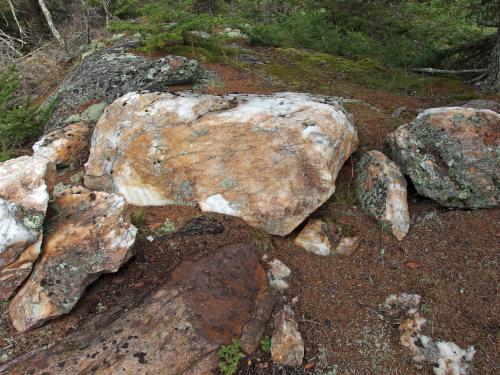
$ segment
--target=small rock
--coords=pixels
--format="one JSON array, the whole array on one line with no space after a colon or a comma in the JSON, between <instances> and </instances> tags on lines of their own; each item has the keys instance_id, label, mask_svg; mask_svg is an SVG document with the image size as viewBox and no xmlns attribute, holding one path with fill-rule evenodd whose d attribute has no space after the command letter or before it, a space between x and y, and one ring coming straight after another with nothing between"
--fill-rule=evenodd
<instances>
[{"instance_id":1,"label":"small rock","mask_svg":"<svg viewBox=\"0 0 500 375\"><path fill-rule=\"evenodd\" d=\"M407 107L399 107L392 113L392 117L394 118L398 118L402 116L408 109Z\"/></svg>"},{"instance_id":2,"label":"small rock","mask_svg":"<svg viewBox=\"0 0 500 375\"><path fill-rule=\"evenodd\" d=\"M429 109L419 114L414 122L399 128L388 136L387 140L393 160L400 166L403 173L409 177L418 193L431 199L446 207L471 208L497 207L500 194L500 174L498 154L500 127L500 114L493 111L459 107L446 107Z\"/></svg>"},{"instance_id":3,"label":"small rock","mask_svg":"<svg viewBox=\"0 0 500 375\"><path fill-rule=\"evenodd\" d=\"M238 29L234 29L227 27L229 28L225 28L220 34L230 38L237 39L247 40L249 39L248 35L245 34L241 32L242 31Z\"/></svg>"},{"instance_id":4,"label":"small rock","mask_svg":"<svg viewBox=\"0 0 500 375\"><path fill-rule=\"evenodd\" d=\"M122 196L100 192L91 192L83 188L73 187L54 202L54 207L58 213L48 224L41 259L37 262L31 275L12 300L8 310L15 329L24 332L41 325L48 320L69 312L80 298L86 287L104 273L115 272L132 256L132 250L137 230L130 222L126 201Z\"/></svg>"},{"instance_id":5,"label":"small rock","mask_svg":"<svg viewBox=\"0 0 500 375\"><path fill-rule=\"evenodd\" d=\"M43 226L50 195L53 189L52 184L54 176L54 163L48 163L47 158L24 156L0 163L0 299L9 298L15 289L21 284L31 271L33 264L39 255L43 234Z\"/></svg>"},{"instance_id":6,"label":"small rock","mask_svg":"<svg viewBox=\"0 0 500 375\"><path fill-rule=\"evenodd\" d=\"M88 125L82 122L69 125L63 128L57 129L44 136L37 142L33 145L34 156L38 156L43 157L54 163L59 167L66 167L77 160L85 157L85 152L89 145L89 141L90 129Z\"/></svg>"},{"instance_id":7,"label":"small rock","mask_svg":"<svg viewBox=\"0 0 500 375\"><path fill-rule=\"evenodd\" d=\"M206 216L199 216L189 220L176 234L191 236L218 235L224 233L224 225L217 218Z\"/></svg>"},{"instance_id":8,"label":"small rock","mask_svg":"<svg viewBox=\"0 0 500 375\"><path fill-rule=\"evenodd\" d=\"M304 228L295 239L294 243L298 246L308 251L322 256L326 256L330 255L331 250L331 246L327 230L327 225L324 221L315 219L314 220L310 220Z\"/></svg>"},{"instance_id":9,"label":"small rock","mask_svg":"<svg viewBox=\"0 0 500 375\"><path fill-rule=\"evenodd\" d=\"M189 37L207 40L211 39L212 37L209 33L201 31L197 31L196 30L192 31L189 31L185 34Z\"/></svg>"},{"instance_id":10,"label":"small rock","mask_svg":"<svg viewBox=\"0 0 500 375\"><path fill-rule=\"evenodd\" d=\"M284 263L277 259L273 259L272 261L268 263L270 267L267 274L268 276L268 281L270 286L277 289L279 291L287 290L289 286L287 280L291 274L291 271Z\"/></svg>"},{"instance_id":11,"label":"small rock","mask_svg":"<svg viewBox=\"0 0 500 375\"><path fill-rule=\"evenodd\" d=\"M275 316L274 323L275 327L271 341L271 354L273 362L280 365L289 366L299 366L302 364L304 356L304 343L301 335L298 330L298 326L294 318L294 314L291 308L286 304L283 309Z\"/></svg>"},{"instance_id":12,"label":"small rock","mask_svg":"<svg viewBox=\"0 0 500 375\"><path fill-rule=\"evenodd\" d=\"M401 294L392 294L386 298L383 307L386 314L390 315L394 315L402 313L402 312L407 315L416 313L418 311L421 301L421 296L417 294L399 293Z\"/></svg>"},{"instance_id":13,"label":"small rock","mask_svg":"<svg viewBox=\"0 0 500 375\"><path fill-rule=\"evenodd\" d=\"M152 236L147 236L147 238L146 238L149 242L153 242L154 241L154 237Z\"/></svg>"},{"instance_id":14,"label":"small rock","mask_svg":"<svg viewBox=\"0 0 500 375\"><path fill-rule=\"evenodd\" d=\"M246 323L243 329L240 341L240 347L247 355L251 355L256 350L260 343L264 333L266 323L271 317L276 301L272 294L267 294L264 298L257 301L255 312L251 319Z\"/></svg>"},{"instance_id":15,"label":"small rock","mask_svg":"<svg viewBox=\"0 0 500 375\"><path fill-rule=\"evenodd\" d=\"M397 239L401 241L409 231L409 216L407 198L407 182L396 164L379 151L373 150L366 153L361 159L358 165L358 175L356 181L356 194L364 210L376 219L385 228L389 229Z\"/></svg>"},{"instance_id":16,"label":"small rock","mask_svg":"<svg viewBox=\"0 0 500 375\"><path fill-rule=\"evenodd\" d=\"M355 252L359 246L360 242L359 237L355 236L355 237L342 237L336 249L334 254L343 255L349 255Z\"/></svg>"}]
</instances>

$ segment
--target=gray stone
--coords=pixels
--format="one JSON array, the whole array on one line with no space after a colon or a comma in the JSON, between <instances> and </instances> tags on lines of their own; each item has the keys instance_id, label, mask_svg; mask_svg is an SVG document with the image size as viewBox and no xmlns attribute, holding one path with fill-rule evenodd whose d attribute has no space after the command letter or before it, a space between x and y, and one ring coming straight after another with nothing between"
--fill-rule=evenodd
<instances>
[{"instance_id":1,"label":"gray stone","mask_svg":"<svg viewBox=\"0 0 500 375\"><path fill-rule=\"evenodd\" d=\"M140 47L140 40L133 39L131 40L123 40L113 46L97 51L87 58L70 73L61 84L56 92L49 100L57 97L58 102L52 118L48 122L47 129L62 125L69 114L78 110L82 105L97 100L101 100L109 103L128 92L145 90L158 91L165 91L167 85L194 83L201 74L201 69L197 61L183 57L175 56L168 56L157 59L152 59L128 53L127 49Z\"/></svg>"},{"instance_id":2,"label":"gray stone","mask_svg":"<svg viewBox=\"0 0 500 375\"><path fill-rule=\"evenodd\" d=\"M448 207L471 208L492 207L497 206L500 192L500 145L499 141L500 127L500 115L493 111L459 107L432 108L421 113L412 124L402 126L387 138L392 160L400 165L404 174L410 177L418 193Z\"/></svg>"}]
</instances>

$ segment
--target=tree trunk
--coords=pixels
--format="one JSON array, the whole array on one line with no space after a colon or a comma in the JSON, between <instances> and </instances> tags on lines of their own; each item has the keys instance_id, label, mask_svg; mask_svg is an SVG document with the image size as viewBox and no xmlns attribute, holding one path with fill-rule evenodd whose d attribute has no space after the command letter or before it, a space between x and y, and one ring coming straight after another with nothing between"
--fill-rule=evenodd
<instances>
[{"instance_id":1,"label":"tree trunk","mask_svg":"<svg viewBox=\"0 0 500 375\"><path fill-rule=\"evenodd\" d=\"M66 53L69 54L64 41L63 39L57 30L53 22L53 20L50 12L46 5L44 0L38 0L38 3L43 12L46 19L48 25L53 35L57 40Z\"/></svg>"},{"instance_id":2,"label":"tree trunk","mask_svg":"<svg viewBox=\"0 0 500 375\"><path fill-rule=\"evenodd\" d=\"M16 14L16 11L13 4L11 0L7 0L11 10L11 12L16 23L19 31L19 36L21 39L25 37L26 35L20 24Z\"/></svg>"},{"instance_id":3,"label":"tree trunk","mask_svg":"<svg viewBox=\"0 0 500 375\"><path fill-rule=\"evenodd\" d=\"M109 5L108 1L110 0L102 0L102 5L105 13L106 21L106 26L108 26L109 22L109 20L113 18L113 17L109 9Z\"/></svg>"},{"instance_id":4,"label":"tree trunk","mask_svg":"<svg viewBox=\"0 0 500 375\"><path fill-rule=\"evenodd\" d=\"M488 75L486 81L486 86L491 89L495 91L500 92L500 26L497 30L497 34L496 41L495 45L491 54L491 58L490 63L488 67Z\"/></svg>"}]
</instances>

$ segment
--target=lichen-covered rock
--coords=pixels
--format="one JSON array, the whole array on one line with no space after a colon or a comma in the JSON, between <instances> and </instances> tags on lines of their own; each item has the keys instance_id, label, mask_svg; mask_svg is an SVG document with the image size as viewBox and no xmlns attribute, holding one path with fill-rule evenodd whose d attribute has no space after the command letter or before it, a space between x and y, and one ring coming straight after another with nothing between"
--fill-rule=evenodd
<instances>
[{"instance_id":1,"label":"lichen-covered rock","mask_svg":"<svg viewBox=\"0 0 500 375\"><path fill-rule=\"evenodd\" d=\"M101 326L100 330L82 329L49 348L33 351L0 367L0 373L41 375L46 374L68 375L93 373L104 375L145 374L155 375L196 374L212 374L218 363L217 351L220 345L226 345L241 334L242 327L249 318L258 300L267 293L265 273L253 249L249 245L235 244L221 248L194 262L185 261L170 274L167 281L143 300L139 306L128 309L103 319L101 314L95 317L92 326Z\"/></svg>"},{"instance_id":2,"label":"lichen-covered rock","mask_svg":"<svg viewBox=\"0 0 500 375\"><path fill-rule=\"evenodd\" d=\"M332 247L327 231L327 225L323 220L314 219L309 221L300 233L299 233L294 242L296 245L308 251L323 256L329 256L332 249Z\"/></svg>"},{"instance_id":3,"label":"lichen-covered rock","mask_svg":"<svg viewBox=\"0 0 500 375\"><path fill-rule=\"evenodd\" d=\"M479 100L473 100L466 103L462 105L462 107L480 109L486 109L491 110L495 112L500 113L500 103L492 100L477 99Z\"/></svg>"},{"instance_id":4,"label":"lichen-covered rock","mask_svg":"<svg viewBox=\"0 0 500 375\"><path fill-rule=\"evenodd\" d=\"M56 200L54 205L57 215L48 223L43 248L43 253L27 281L12 300L8 310L14 326L18 331L23 332L39 326L48 320L69 312L77 302L87 286L104 273L115 272L132 256L132 248L137 230L130 222L126 200L118 195L99 192L91 192L83 188L74 187L70 189Z\"/></svg>"},{"instance_id":5,"label":"lichen-covered rock","mask_svg":"<svg viewBox=\"0 0 500 375\"><path fill-rule=\"evenodd\" d=\"M273 362L280 365L291 366L300 366L302 363L304 355L304 343L301 335L298 329L298 325L294 318L294 314L291 308L286 304L283 309L275 316L274 323L275 327L271 341L271 354Z\"/></svg>"},{"instance_id":6,"label":"lichen-covered rock","mask_svg":"<svg viewBox=\"0 0 500 375\"><path fill-rule=\"evenodd\" d=\"M201 74L201 69L197 61L178 56L168 56L157 59L152 59L128 53L127 49L140 46L140 41L123 41L110 47L102 49L87 58L70 73L61 84L53 97L57 97L58 102L54 113L48 124L47 129L62 125L67 116L77 110L83 105L99 100L109 103L128 92L145 90L156 91L165 91L168 85L194 83Z\"/></svg>"},{"instance_id":7,"label":"lichen-covered rock","mask_svg":"<svg viewBox=\"0 0 500 375\"><path fill-rule=\"evenodd\" d=\"M88 124L82 122L73 124L60 129L57 129L42 137L39 141L34 144L33 148L35 156L43 157L56 164L57 167L66 167L70 165L85 156L89 143L90 133L90 129Z\"/></svg>"},{"instance_id":8,"label":"lichen-covered rock","mask_svg":"<svg viewBox=\"0 0 500 375\"><path fill-rule=\"evenodd\" d=\"M8 298L30 273L33 264L39 255L43 234L42 226L46 213L50 193L52 189L52 182L54 171L54 165L50 163L44 158L25 156L0 163L0 299Z\"/></svg>"},{"instance_id":9,"label":"lichen-covered rock","mask_svg":"<svg viewBox=\"0 0 500 375\"><path fill-rule=\"evenodd\" d=\"M364 210L380 222L382 226L392 232L395 237L399 240L403 240L409 229L409 216L407 200L407 183L398 166L392 161L379 151L373 150L363 155L358 165L358 173L356 181L356 195Z\"/></svg>"},{"instance_id":10,"label":"lichen-covered rock","mask_svg":"<svg viewBox=\"0 0 500 375\"><path fill-rule=\"evenodd\" d=\"M198 204L202 210L241 217L249 224L276 235L287 235L331 196L335 189L335 180L342 165L358 145L357 130L339 105L305 94L282 93L270 96L248 95L216 96L184 93L175 95L166 93L129 93L114 102L100 119L93 134L89 160L86 166L85 184L89 189L123 193L129 203L137 205Z\"/></svg>"},{"instance_id":11,"label":"lichen-covered rock","mask_svg":"<svg viewBox=\"0 0 500 375\"><path fill-rule=\"evenodd\" d=\"M401 166L403 173L409 176L418 193L448 207L471 208L492 207L497 206L500 192L500 152L500 114L492 111L458 107L428 109L421 113L412 124L402 126L387 137L393 160Z\"/></svg>"}]
</instances>

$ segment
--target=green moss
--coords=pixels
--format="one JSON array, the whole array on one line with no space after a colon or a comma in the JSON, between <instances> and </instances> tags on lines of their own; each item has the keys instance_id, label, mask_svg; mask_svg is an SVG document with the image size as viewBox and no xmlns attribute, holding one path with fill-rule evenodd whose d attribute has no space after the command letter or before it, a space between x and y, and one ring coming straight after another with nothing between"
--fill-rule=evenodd
<instances>
[{"instance_id":1,"label":"green moss","mask_svg":"<svg viewBox=\"0 0 500 375\"><path fill-rule=\"evenodd\" d=\"M302 50L290 49L278 49L278 57L262 68L272 79L274 83L295 87L299 89L306 89L317 92L331 93L334 86L341 85L343 81L348 81L378 89L383 89L393 92L411 95L433 95L435 91L446 91L449 96L474 97L474 92L472 88L458 81L443 78L423 77L399 68L389 67L371 59L364 59L356 61L324 53L316 53Z\"/></svg>"}]
</instances>

